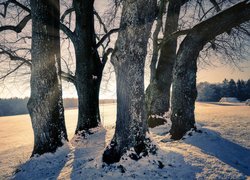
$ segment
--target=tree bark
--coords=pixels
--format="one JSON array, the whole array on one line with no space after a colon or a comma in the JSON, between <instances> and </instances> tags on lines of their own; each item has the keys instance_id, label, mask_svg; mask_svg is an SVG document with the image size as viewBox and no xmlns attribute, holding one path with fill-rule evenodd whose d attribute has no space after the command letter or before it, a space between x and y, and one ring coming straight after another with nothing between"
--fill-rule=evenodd
<instances>
[{"instance_id":1,"label":"tree bark","mask_svg":"<svg viewBox=\"0 0 250 180\"><path fill-rule=\"evenodd\" d=\"M193 27L187 35L181 44L177 54L176 62L173 74L172 105L171 109L172 111L171 117L172 125L170 132L172 139L181 139L185 133L195 127L195 119L194 112L196 95L197 97L196 84L197 60L199 53L203 48L206 43L213 39L218 35L229 31L233 28L245 22L250 20L250 4L249 0L245 0L210 18Z\"/></svg>"},{"instance_id":2,"label":"tree bark","mask_svg":"<svg viewBox=\"0 0 250 180\"><path fill-rule=\"evenodd\" d=\"M74 0L73 3L76 15L76 30L75 28L73 43L75 48L76 60L76 73L75 71L76 79L75 84L78 96L78 120L77 127L75 132L76 134L82 131L98 126L100 121L99 106L99 94L100 86L102 75L103 66L100 60L99 55L96 49L96 45L94 25L94 17L93 0Z\"/></svg>"},{"instance_id":3,"label":"tree bark","mask_svg":"<svg viewBox=\"0 0 250 180\"><path fill-rule=\"evenodd\" d=\"M176 57L177 41L177 37L171 37L171 34L177 31L180 11L182 5L182 1L173 1L169 1L165 26L164 38L161 47L160 54L157 67L153 67L155 68L155 74L151 74L151 80L149 85L146 91L146 100L148 120L149 127L153 127L164 123L164 119L160 118L169 110L170 104L170 90L172 82L172 75L173 67ZM159 115L157 116L151 116L153 115Z\"/></svg>"},{"instance_id":4,"label":"tree bark","mask_svg":"<svg viewBox=\"0 0 250 180\"><path fill-rule=\"evenodd\" d=\"M62 102L62 96L61 79L60 75L61 71L60 58L60 46L59 23L59 17L60 13L59 2L58 0L53 1L42 1L35 0L31 1L32 27L32 54L31 52L32 60L31 85L31 96L28 103L28 108L31 118L34 135L34 147L32 155L38 154L40 155L47 152L54 152L57 148L63 144L63 139L67 140L67 136L64 119L64 110Z\"/></svg>"},{"instance_id":5,"label":"tree bark","mask_svg":"<svg viewBox=\"0 0 250 180\"><path fill-rule=\"evenodd\" d=\"M114 66L116 76L117 88L117 106L116 127L113 139L110 145L103 154L103 162L110 163L118 162L127 149L134 148L138 154L144 150L144 143L147 126L145 112L144 79L144 69L145 59L147 52L147 45L150 34L153 21L155 14L156 0L141 0L135 1L125 0L123 3L123 7L119 34L111 60Z\"/></svg>"}]
</instances>

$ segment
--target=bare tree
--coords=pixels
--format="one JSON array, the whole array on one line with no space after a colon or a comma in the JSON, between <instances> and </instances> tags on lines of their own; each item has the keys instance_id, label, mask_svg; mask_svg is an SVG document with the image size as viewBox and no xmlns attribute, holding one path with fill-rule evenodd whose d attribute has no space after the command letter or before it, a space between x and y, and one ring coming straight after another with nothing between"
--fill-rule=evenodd
<instances>
[{"instance_id":1,"label":"bare tree","mask_svg":"<svg viewBox=\"0 0 250 180\"><path fill-rule=\"evenodd\" d=\"M76 87L78 98L79 103L78 107L79 111L78 116L78 122L76 130L76 133L81 133L79 132L85 131L98 125L100 121L99 106L99 98L100 84L101 82L103 69L106 63L108 56L112 51L112 49L107 49L103 55L102 60L100 57L98 52L98 48L103 45L104 41L113 33L118 31L118 29L113 29L108 32L105 28L106 34L96 43L96 36L94 22L94 15L96 14L100 23L101 21L100 16L95 12L93 2L94 4L94 0L74 0L72 9L67 12L74 11L76 16L75 27L74 31L72 31L67 27L61 23L61 28L66 35L70 38L74 46L75 51L76 63L76 67L75 76L70 76L69 82L70 80Z\"/></svg>"},{"instance_id":2,"label":"bare tree","mask_svg":"<svg viewBox=\"0 0 250 180\"><path fill-rule=\"evenodd\" d=\"M60 21L60 28L73 43L75 51L76 65L75 74L69 69L66 61L67 72L60 71L63 79L74 84L77 90L79 105L78 122L76 130L76 133L97 126L100 121L99 106L99 97L100 85L102 77L103 69L107 61L109 55L112 51L112 48L109 49L110 35L118 31L118 29L112 29L108 31L104 23L98 13L94 9L94 0L83 0L85 1L74 0L73 5L65 3L68 7L61 16ZM7 30L12 30L19 33L31 18L31 17L28 13L20 23L16 26L4 26L0 29ZM95 31L94 15L103 27L105 33L102 37L98 37ZM3 78L16 71L17 71L20 66L24 64L21 60L26 58L16 55L16 60L20 60L16 68L3 75ZM9 52L5 50L1 52L13 59L14 55L9 48ZM7 8L10 3L15 3L16 1L9 0L3 3L7 13ZM30 12L30 9L19 3L21 10L25 7L24 11ZM71 15L73 12L76 18L75 23L70 23L73 21ZM102 57L99 56L98 48L102 47ZM69 22L64 21L68 15L69 17ZM97 38L99 42L95 42ZM19 65L21 61L21 65Z\"/></svg>"},{"instance_id":3,"label":"bare tree","mask_svg":"<svg viewBox=\"0 0 250 180\"><path fill-rule=\"evenodd\" d=\"M175 1L169 0L167 6L168 8L165 22L165 26L163 35L163 39L159 39L159 29L162 24L163 23L158 23L159 27L156 27L153 39L154 42L153 47L153 54L150 67L151 75L150 83L146 91L146 100L148 116L149 126L155 126L164 123L164 118L160 118L169 110L170 104L170 90L172 82L172 75L173 67L176 59L177 49L177 41L179 38L179 43L184 39L180 36L186 35L194 25L218 13L224 8L236 3L232 1L220 1L212 0L208 1L196 0L183 0ZM249 32L249 28L246 28L243 24L237 28L238 30L229 31L225 34L216 37L208 42L201 52L198 58L200 65L208 65L210 64L208 56L215 55L223 56L224 61L228 59L227 63L232 63L237 66L237 60L243 59L242 55L243 53L245 37ZM159 13L157 22L161 20L162 14ZM159 6L162 8L163 3ZM245 30L240 30L241 28Z\"/></svg>"},{"instance_id":4,"label":"bare tree","mask_svg":"<svg viewBox=\"0 0 250 180\"><path fill-rule=\"evenodd\" d=\"M202 22L198 24L188 31L188 33L182 42L178 51L174 70L173 75L173 83L172 106L172 113L171 117L172 125L170 132L173 139L178 139L182 138L185 133L191 129L195 127L195 119L194 115L195 101L197 95L196 86L197 59L200 52L207 43L212 40L217 36L223 33L229 32L233 28L238 26L250 20L250 4L249 0L245 0L241 2Z\"/></svg>"}]
</instances>

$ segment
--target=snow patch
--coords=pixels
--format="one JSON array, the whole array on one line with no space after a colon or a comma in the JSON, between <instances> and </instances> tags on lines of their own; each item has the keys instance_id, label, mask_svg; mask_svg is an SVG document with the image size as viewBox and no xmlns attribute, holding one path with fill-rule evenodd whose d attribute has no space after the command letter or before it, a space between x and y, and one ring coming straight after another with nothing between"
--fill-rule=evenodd
<instances>
[{"instance_id":1,"label":"snow patch","mask_svg":"<svg viewBox=\"0 0 250 180\"><path fill-rule=\"evenodd\" d=\"M246 105L250 106L250 99L247 99L245 102Z\"/></svg>"},{"instance_id":2,"label":"snow patch","mask_svg":"<svg viewBox=\"0 0 250 180\"><path fill-rule=\"evenodd\" d=\"M235 97L222 97L220 100L220 102L224 102L235 103L239 103L240 101Z\"/></svg>"}]
</instances>

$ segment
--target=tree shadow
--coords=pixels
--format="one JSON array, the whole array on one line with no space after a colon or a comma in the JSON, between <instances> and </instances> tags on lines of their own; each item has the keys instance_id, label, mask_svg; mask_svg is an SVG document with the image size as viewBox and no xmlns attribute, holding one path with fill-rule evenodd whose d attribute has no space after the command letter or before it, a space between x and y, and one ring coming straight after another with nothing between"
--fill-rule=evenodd
<instances>
[{"instance_id":1,"label":"tree shadow","mask_svg":"<svg viewBox=\"0 0 250 180\"><path fill-rule=\"evenodd\" d=\"M47 153L38 157L33 157L24 163L19 165L16 169L11 179L15 179L19 180L24 179L65 179L66 176L72 178L77 179L78 174L74 172L80 172L79 170L83 169L87 164L92 162L98 156L102 155L103 151L106 146L105 139L106 135L106 131L103 127L99 127L92 130L93 134L88 135L84 138L80 136L74 136L70 143L66 142L63 147L58 148L55 153Z\"/></svg>"},{"instance_id":2,"label":"tree shadow","mask_svg":"<svg viewBox=\"0 0 250 180\"><path fill-rule=\"evenodd\" d=\"M232 167L236 169L245 175L250 176L250 149L241 146L224 138L220 136L220 134L214 131L208 129L202 128L202 133L196 133L184 140L186 143L190 144L199 148L205 153L214 156L223 162Z\"/></svg>"},{"instance_id":3,"label":"tree shadow","mask_svg":"<svg viewBox=\"0 0 250 180\"><path fill-rule=\"evenodd\" d=\"M69 158L68 155L69 154L71 150L69 145L67 142L61 147L59 147L55 153L46 153L40 156L31 158L26 162L18 166L11 179L21 179L19 180L26 179L52 179L59 176L59 175Z\"/></svg>"},{"instance_id":4,"label":"tree shadow","mask_svg":"<svg viewBox=\"0 0 250 180\"><path fill-rule=\"evenodd\" d=\"M80 174L84 174L83 170L91 171L92 167L92 165L97 158L97 157L101 157L104 150L106 146L106 131L107 130L102 127L98 127L91 130L91 134L86 136L85 138L80 136L74 136L71 141L71 143L74 147L74 159L71 165L72 167L70 177L70 179L78 179L80 175ZM92 174L88 172L88 173L85 174L85 178L87 178L87 174ZM92 179L91 177L88 178ZM91 165L90 166L90 167L87 166Z\"/></svg>"},{"instance_id":5,"label":"tree shadow","mask_svg":"<svg viewBox=\"0 0 250 180\"><path fill-rule=\"evenodd\" d=\"M114 164L108 165L102 162L102 155L107 145L106 143L107 133L106 129L99 129L98 131L86 138L81 138L76 136L71 140L71 144L75 147L74 152L74 159L71 165L72 167L70 174L70 179L80 179L84 177L84 179L98 179L102 178L107 179L164 179L168 178L173 179L181 179L184 177L190 179L196 179L196 174L202 172L202 169L185 161L184 157L182 154L164 149L159 148L156 155L150 154L138 160L132 160L128 155L124 155L119 162ZM164 166L160 168L160 164Z\"/></svg>"}]
</instances>

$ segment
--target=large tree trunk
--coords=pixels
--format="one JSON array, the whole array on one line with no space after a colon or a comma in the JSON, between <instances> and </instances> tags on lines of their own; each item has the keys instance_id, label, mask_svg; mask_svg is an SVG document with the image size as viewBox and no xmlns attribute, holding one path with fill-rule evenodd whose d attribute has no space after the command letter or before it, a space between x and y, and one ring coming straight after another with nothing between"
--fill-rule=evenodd
<instances>
[{"instance_id":1,"label":"large tree trunk","mask_svg":"<svg viewBox=\"0 0 250 180\"><path fill-rule=\"evenodd\" d=\"M75 48L76 58L76 73L75 71L76 79L75 84L78 96L78 120L77 127L75 132L77 133L98 126L100 121L99 106L99 92L102 75L103 66L101 63L98 53L96 49L96 45L94 25L94 17L93 0L74 0L73 3L75 9L76 17L76 28L74 33L75 35L73 42Z\"/></svg>"},{"instance_id":2,"label":"large tree trunk","mask_svg":"<svg viewBox=\"0 0 250 180\"><path fill-rule=\"evenodd\" d=\"M95 71L90 67L90 63L94 61L93 57L91 57L86 60L89 62L82 62L78 63L77 62L76 75L76 82L75 84L78 96L78 118L77 127L75 132L76 134L84 130L85 131L89 130L91 128L97 127L100 121L99 106L99 94L100 86L102 75L101 73L95 73ZM75 59L78 62L82 60L82 56L81 56ZM79 54L83 54L81 51Z\"/></svg>"},{"instance_id":3,"label":"large tree trunk","mask_svg":"<svg viewBox=\"0 0 250 180\"><path fill-rule=\"evenodd\" d=\"M67 136L64 119L64 111L62 101L62 96L61 79L60 75L61 71L60 58L60 46L59 23L60 8L59 7L59 0L51 1L43 1L33 0L31 2L32 24L32 61L31 84L31 96L28 103L28 108L31 118L34 135L34 147L32 155L36 154L40 155L47 152L54 152L57 148L63 144L62 139L67 140Z\"/></svg>"},{"instance_id":4,"label":"large tree trunk","mask_svg":"<svg viewBox=\"0 0 250 180\"><path fill-rule=\"evenodd\" d=\"M146 120L144 102L145 104L144 87L144 69L145 59L147 52L147 45L154 17L156 4L156 0L141 0L133 1L125 0L123 3L122 17L120 27L121 27L112 57L112 62L115 68L117 87L117 116L115 133L112 141L110 147L105 150L103 157L103 161L109 163L118 162L123 154L130 148L134 148L137 153L140 153L144 148L144 143L147 126Z\"/></svg>"},{"instance_id":5,"label":"large tree trunk","mask_svg":"<svg viewBox=\"0 0 250 180\"><path fill-rule=\"evenodd\" d=\"M195 126L194 112L195 104L195 100L197 96L196 85L196 79L197 65L196 61L198 57L199 53L203 46L199 42L198 37L194 37L190 36L192 37L187 37L181 47L180 47L175 67L173 74L172 97L172 112L171 116L172 126L170 132L172 139L178 139L182 138L184 134Z\"/></svg>"},{"instance_id":6,"label":"large tree trunk","mask_svg":"<svg viewBox=\"0 0 250 180\"><path fill-rule=\"evenodd\" d=\"M197 60L199 53L202 49L206 43L213 39L218 35L229 31L233 28L245 22L250 20L250 4L248 0L245 0L224 11L209 19L200 23L192 28L185 38L181 44L177 54L177 57L173 75L173 82L172 105L172 112L171 116L172 126L170 132L172 139L181 139L185 133L195 127L195 118L194 114L195 104L195 100L197 95L196 86L196 82Z\"/></svg>"},{"instance_id":7,"label":"large tree trunk","mask_svg":"<svg viewBox=\"0 0 250 180\"><path fill-rule=\"evenodd\" d=\"M156 68L151 74L151 80L149 85L146 91L146 100L148 120L149 127L153 127L164 123L164 119L160 118L169 110L170 104L170 90L172 82L172 75L173 67L176 57L177 37L171 37L173 32L177 31L180 11L182 4L181 0L175 1L169 1L165 26L164 39L161 46L160 54L158 62L158 66L152 68ZM152 116L157 115L159 116Z\"/></svg>"}]
</instances>

